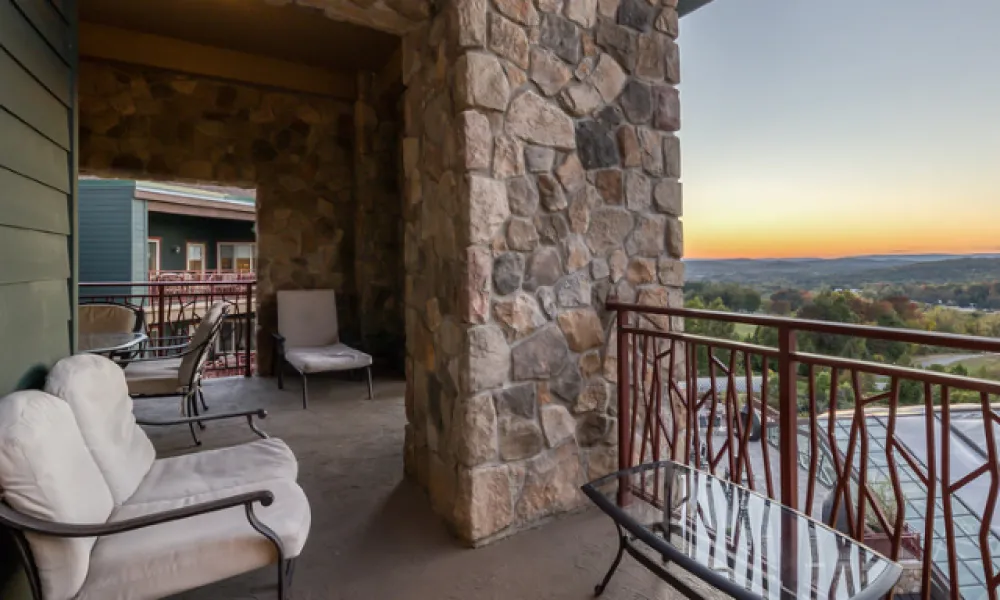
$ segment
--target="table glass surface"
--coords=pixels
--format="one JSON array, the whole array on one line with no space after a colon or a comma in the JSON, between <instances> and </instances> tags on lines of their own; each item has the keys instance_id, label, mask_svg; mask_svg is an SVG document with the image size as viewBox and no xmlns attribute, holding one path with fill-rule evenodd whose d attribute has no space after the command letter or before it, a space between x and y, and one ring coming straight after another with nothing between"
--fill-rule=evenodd
<instances>
[{"instance_id":1,"label":"table glass surface","mask_svg":"<svg viewBox=\"0 0 1000 600\"><path fill-rule=\"evenodd\" d=\"M684 465L662 462L638 467L599 479L584 486L584 492L619 524L635 536L654 536L642 541L651 549L723 590L739 591L741 596L768 598L846 599L880 597L891 589L899 577L900 567L885 557L808 517L760 494ZM617 506L615 495L620 480L631 484L623 506Z\"/></svg>"},{"instance_id":2,"label":"table glass surface","mask_svg":"<svg viewBox=\"0 0 1000 600\"><path fill-rule=\"evenodd\" d=\"M144 333L130 332L116 332L114 333L98 333L80 334L78 341L78 348L80 352L95 353L108 353L118 351L126 350L135 346L146 340L148 336Z\"/></svg>"}]
</instances>

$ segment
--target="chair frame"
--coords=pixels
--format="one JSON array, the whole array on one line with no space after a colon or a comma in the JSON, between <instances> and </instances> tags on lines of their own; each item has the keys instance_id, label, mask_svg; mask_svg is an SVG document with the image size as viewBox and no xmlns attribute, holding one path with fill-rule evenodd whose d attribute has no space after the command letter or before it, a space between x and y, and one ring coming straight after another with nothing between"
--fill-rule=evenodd
<instances>
[{"instance_id":1,"label":"chair frame","mask_svg":"<svg viewBox=\"0 0 1000 600\"><path fill-rule=\"evenodd\" d=\"M250 429L263 440L269 436L257 427L253 417L266 418L267 412L262 410L254 410L226 413L210 416L202 416L198 409L199 400L204 412L208 411L202 387L202 372L205 367L204 359L213 346L221 330L229 309L228 304L224 309L221 317L204 342L196 346L189 344L150 347L143 351L149 352L180 349L180 353L164 357L152 357L135 359L131 362L153 362L166 359L180 358L197 352L197 359L201 366L192 372L191 379L180 387L180 391L167 394L134 394L132 398L156 398L181 396L184 418L169 420L136 420L142 426L163 426L187 424L195 445L199 447L202 443L196 432L195 426L203 430L206 428L203 422L231 418L246 418Z\"/></svg>"},{"instance_id":2,"label":"chair frame","mask_svg":"<svg viewBox=\"0 0 1000 600\"><path fill-rule=\"evenodd\" d=\"M308 390L307 377L306 373L289 363L285 357L285 338L279 332L272 332L272 337L275 343L275 347L272 356L272 372L277 376L278 390L284 390L284 382L283 371L286 364L292 367L302 377L302 399L303 409L308 409ZM369 400L373 400L373 385L372 381L371 364L365 367L367 375L368 393ZM354 369L344 369L347 370L356 370L361 367Z\"/></svg>"},{"instance_id":3,"label":"chair frame","mask_svg":"<svg viewBox=\"0 0 1000 600\"><path fill-rule=\"evenodd\" d=\"M273 492L262 490L235 495L198 504L147 515L112 523L92 524L71 524L42 520L19 512L0 500L0 529L10 531L27 573L33 600L45 600L42 590L40 573L25 534L31 534L61 538L101 537L131 531L236 507L243 506L250 526L256 531L271 542L277 552L278 582L278 600L288 600L291 596L291 588L296 559L286 559L282 541L276 533L259 520L254 511L255 502L265 507L270 506L274 500Z\"/></svg>"}]
</instances>

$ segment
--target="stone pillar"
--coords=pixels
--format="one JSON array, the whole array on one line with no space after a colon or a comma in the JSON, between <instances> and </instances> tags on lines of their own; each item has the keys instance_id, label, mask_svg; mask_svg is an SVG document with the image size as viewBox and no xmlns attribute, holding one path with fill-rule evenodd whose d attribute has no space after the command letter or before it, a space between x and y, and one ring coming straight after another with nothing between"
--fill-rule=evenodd
<instances>
[{"instance_id":1,"label":"stone pillar","mask_svg":"<svg viewBox=\"0 0 1000 600\"><path fill-rule=\"evenodd\" d=\"M459 291L465 287L466 260L457 236L457 225L468 208L459 195L464 168L460 165L455 132L457 114L451 92L457 51L446 15L439 14L403 38L401 67L404 86L404 137L402 143L404 182L403 204L407 372L405 466L407 474L428 489L435 510L449 523L455 524L455 498L458 446L449 438L453 430L453 412L460 396L462 360L466 345L466 324L461 315Z\"/></svg>"},{"instance_id":2,"label":"stone pillar","mask_svg":"<svg viewBox=\"0 0 1000 600\"><path fill-rule=\"evenodd\" d=\"M463 539L478 545L582 505L578 485L615 469L617 456L613 322L602 306L609 296L654 305L680 305L682 274L681 186L679 180L679 74L676 0L539 0L456 0L404 45L404 79L408 85L404 166L406 177L407 342L410 389L407 401L407 470L428 487L435 507Z\"/></svg>"},{"instance_id":3,"label":"stone pillar","mask_svg":"<svg viewBox=\"0 0 1000 600\"><path fill-rule=\"evenodd\" d=\"M360 346L375 357L381 365L402 371L404 358L403 273L403 247L402 199L399 185L401 168L399 154L401 85L398 61L393 61L384 73L359 72L357 78L358 97L354 108L354 188L356 200L354 230L355 257L354 286L357 291L360 338Z\"/></svg>"}]
</instances>

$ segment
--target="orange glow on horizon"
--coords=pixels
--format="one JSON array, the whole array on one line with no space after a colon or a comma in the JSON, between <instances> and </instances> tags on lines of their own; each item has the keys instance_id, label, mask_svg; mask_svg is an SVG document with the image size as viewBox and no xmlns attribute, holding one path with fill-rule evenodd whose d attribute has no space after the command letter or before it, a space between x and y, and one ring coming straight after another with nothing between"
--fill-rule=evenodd
<instances>
[{"instance_id":1,"label":"orange glow on horizon","mask_svg":"<svg viewBox=\"0 0 1000 600\"><path fill-rule=\"evenodd\" d=\"M892 223L864 222L853 224L853 229L842 222L837 228L828 224L787 222L737 226L722 221L703 223L685 219L685 258L715 259L730 258L787 258L806 257L827 258L879 254L955 254L1000 253L1000 224L987 217L976 222L949 223L950 219L944 218L940 222L916 224L904 227L892 227Z\"/></svg>"},{"instance_id":2,"label":"orange glow on horizon","mask_svg":"<svg viewBox=\"0 0 1000 600\"><path fill-rule=\"evenodd\" d=\"M898 183L893 182L869 187L831 180L797 181L790 174L783 179L776 176L760 181L749 178L715 179L698 175L684 187L684 224L685 258L782 258L805 257L829 258L878 254L953 254L1000 253L1000 207L995 190L1000 188L1000 176L995 182L988 178L951 185L948 191L939 183L914 179Z\"/></svg>"}]
</instances>

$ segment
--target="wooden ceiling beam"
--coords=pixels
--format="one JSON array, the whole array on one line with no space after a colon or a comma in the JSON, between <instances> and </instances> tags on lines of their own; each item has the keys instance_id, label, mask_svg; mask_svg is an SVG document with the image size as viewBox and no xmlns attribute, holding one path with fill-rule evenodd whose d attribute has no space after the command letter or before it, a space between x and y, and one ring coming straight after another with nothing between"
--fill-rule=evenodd
<instances>
[{"instance_id":1,"label":"wooden ceiling beam","mask_svg":"<svg viewBox=\"0 0 1000 600\"><path fill-rule=\"evenodd\" d=\"M197 44L181 40L92 23L79 23L79 44L81 57L143 66L293 91L352 100L357 96L355 74L295 63L279 59Z\"/></svg>"}]
</instances>

